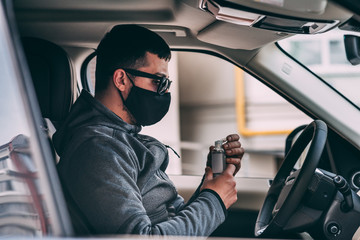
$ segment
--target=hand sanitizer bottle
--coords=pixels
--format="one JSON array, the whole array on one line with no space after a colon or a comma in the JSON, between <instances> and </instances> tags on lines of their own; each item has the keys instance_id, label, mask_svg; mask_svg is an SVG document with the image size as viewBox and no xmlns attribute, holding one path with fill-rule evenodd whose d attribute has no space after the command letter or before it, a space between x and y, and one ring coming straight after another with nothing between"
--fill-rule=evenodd
<instances>
[{"instance_id":1,"label":"hand sanitizer bottle","mask_svg":"<svg viewBox=\"0 0 360 240\"><path fill-rule=\"evenodd\" d=\"M213 173L214 177L215 177L220 174L225 170L226 166L226 158L224 150L222 146L223 140L217 140L219 141L215 141L215 148L212 150L211 155L211 166Z\"/></svg>"}]
</instances>

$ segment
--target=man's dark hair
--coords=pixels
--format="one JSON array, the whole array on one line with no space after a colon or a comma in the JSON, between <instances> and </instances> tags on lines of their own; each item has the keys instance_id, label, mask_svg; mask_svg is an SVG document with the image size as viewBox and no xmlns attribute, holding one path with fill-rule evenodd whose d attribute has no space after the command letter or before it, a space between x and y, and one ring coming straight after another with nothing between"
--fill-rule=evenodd
<instances>
[{"instance_id":1,"label":"man's dark hair","mask_svg":"<svg viewBox=\"0 0 360 240\"><path fill-rule=\"evenodd\" d=\"M106 34L99 44L97 49L96 78L96 86L95 88L96 92L100 92L106 89L113 74L116 69L121 68L132 68L136 69L146 64L145 59L146 53L149 52L156 55L161 59L170 60L171 56L170 48L164 40L157 34L143 27L135 25L119 25L112 28L112 30Z\"/></svg>"}]
</instances>

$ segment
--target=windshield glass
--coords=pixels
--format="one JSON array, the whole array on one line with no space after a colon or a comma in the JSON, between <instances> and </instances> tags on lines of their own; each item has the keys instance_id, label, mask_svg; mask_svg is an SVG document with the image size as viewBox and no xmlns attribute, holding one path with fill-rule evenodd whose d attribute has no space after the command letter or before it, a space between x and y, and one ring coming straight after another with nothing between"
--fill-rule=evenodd
<instances>
[{"instance_id":1,"label":"windshield glass","mask_svg":"<svg viewBox=\"0 0 360 240\"><path fill-rule=\"evenodd\" d=\"M279 45L288 53L316 74L342 94L346 98L359 107L360 107L360 95L357 90L360 88L360 65L354 66L347 60L344 45L344 34L359 35L350 32L339 30L334 30L323 34L309 35L298 35L286 39L279 42Z\"/></svg>"}]
</instances>

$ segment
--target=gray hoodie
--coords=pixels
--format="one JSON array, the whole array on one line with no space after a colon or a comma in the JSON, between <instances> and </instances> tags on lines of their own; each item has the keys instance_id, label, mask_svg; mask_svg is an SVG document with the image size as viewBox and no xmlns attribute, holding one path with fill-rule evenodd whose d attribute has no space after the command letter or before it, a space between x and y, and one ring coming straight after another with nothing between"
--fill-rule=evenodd
<instances>
[{"instance_id":1,"label":"gray hoodie","mask_svg":"<svg viewBox=\"0 0 360 240\"><path fill-rule=\"evenodd\" d=\"M225 220L226 210L223 203L217 193L211 190L197 191L186 205L183 198L177 194L177 190L165 172L169 161L167 149L164 145L152 137L139 134L142 127L128 124L100 103L87 92L83 91L72 108L66 120L59 130L53 136L54 145L60 157L60 161L57 166L71 218L76 232L81 235L88 234L126 234L208 236Z\"/></svg>"}]
</instances>

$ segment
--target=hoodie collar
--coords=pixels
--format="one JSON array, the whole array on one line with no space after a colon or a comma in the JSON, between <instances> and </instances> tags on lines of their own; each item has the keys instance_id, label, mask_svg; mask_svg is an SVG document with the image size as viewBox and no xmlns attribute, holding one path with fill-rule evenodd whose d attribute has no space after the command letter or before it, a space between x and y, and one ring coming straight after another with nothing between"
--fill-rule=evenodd
<instances>
[{"instance_id":1,"label":"hoodie collar","mask_svg":"<svg viewBox=\"0 0 360 240\"><path fill-rule=\"evenodd\" d=\"M80 97L93 107L94 109L100 113L109 120L111 121L107 122L112 125L112 127L116 128L120 128L125 130L129 132L129 133L133 133L137 134L141 131L142 127L138 125L132 125L128 123L127 123L117 115L105 106L99 101L91 95L88 91L84 90L82 90Z\"/></svg>"}]
</instances>

